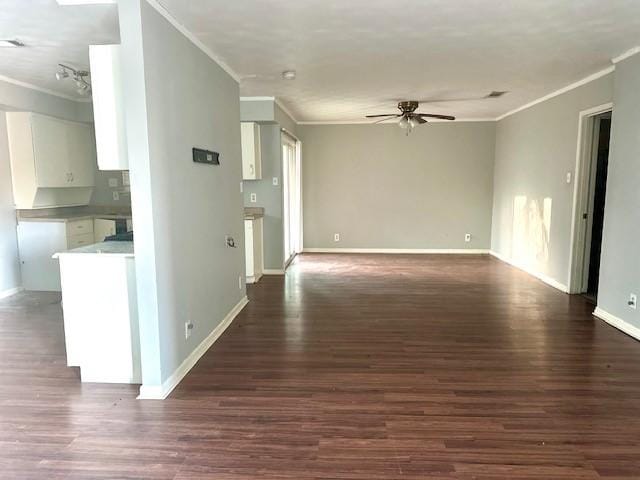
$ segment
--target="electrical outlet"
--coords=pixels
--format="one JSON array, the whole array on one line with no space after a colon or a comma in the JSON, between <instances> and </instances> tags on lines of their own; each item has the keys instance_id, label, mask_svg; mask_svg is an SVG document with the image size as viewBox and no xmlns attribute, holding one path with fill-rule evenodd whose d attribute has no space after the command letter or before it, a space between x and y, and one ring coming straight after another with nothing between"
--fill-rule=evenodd
<instances>
[{"instance_id":1,"label":"electrical outlet","mask_svg":"<svg viewBox=\"0 0 640 480\"><path fill-rule=\"evenodd\" d=\"M465 235L465 242L470 242L471 240L471 235L472 234L468 233L466 234Z\"/></svg>"},{"instance_id":2,"label":"electrical outlet","mask_svg":"<svg viewBox=\"0 0 640 480\"><path fill-rule=\"evenodd\" d=\"M185 321L185 339L191 338L190 337L194 327L193 323L187 321L186 323Z\"/></svg>"},{"instance_id":3,"label":"electrical outlet","mask_svg":"<svg viewBox=\"0 0 640 480\"><path fill-rule=\"evenodd\" d=\"M129 171L123 171L122 174L122 182L123 186L129 186L130 184L130 176Z\"/></svg>"},{"instance_id":4,"label":"electrical outlet","mask_svg":"<svg viewBox=\"0 0 640 480\"><path fill-rule=\"evenodd\" d=\"M257 197L256 193L251 193L250 196L250 202L252 203L256 203L257 201Z\"/></svg>"},{"instance_id":5,"label":"electrical outlet","mask_svg":"<svg viewBox=\"0 0 640 480\"><path fill-rule=\"evenodd\" d=\"M109 187L113 188L117 188L118 186L118 179L116 178L110 178L109 177L108 182Z\"/></svg>"},{"instance_id":6,"label":"electrical outlet","mask_svg":"<svg viewBox=\"0 0 640 480\"><path fill-rule=\"evenodd\" d=\"M340 240L340 235L339 233L335 233L334 236L334 242L339 242Z\"/></svg>"},{"instance_id":7,"label":"electrical outlet","mask_svg":"<svg viewBox=\"0 0 640 480\"><path fill-rule=\"evenodd\" d=\"M566 183L569 184L571 183L572 179L572 174L571 172L567 172L566 177Z\"/></svg>"},{"instance_id":8,"label":"electrical outlet","mask_svg":"<svg viewBox=\"0 0 640 480\"><path fill-rule=\"evenodd\" d=\"M113 199L114 201L118 201L119 199L119 193L118 191L114 191L112 192L113 196Z\"/></svg>"},{"instance_id":9,"label":"electrical outlet","mask_svg":"<svg viewBox=\"0 0 640 480\"><path fill-rule=\"evenodd\" d=\"M238 285L239 289L242 289L243 284L242 280L242 276L239 276L238 279Z\"/></svg>"},{"instance_id":10,"label":"electrical outlet","mask_svg":"<svg viewBox=\"0 0 640 480\"><path fill-rule=\"evenodd\" d=\"M273 186L277 186L279 185L279 181L278 177L273 177L272 182Z\"/></svg>"},{"instance_id":11,"label":"electrical outlet","mask_svg":"<svg viewBox=\"0 0 640 480\"><path fill-rule=\"evenodd\" d=\"M637 307L637 295L635 294L630 294L628 305L629 307L635 310Z\"/></svg>"}]
</instances>

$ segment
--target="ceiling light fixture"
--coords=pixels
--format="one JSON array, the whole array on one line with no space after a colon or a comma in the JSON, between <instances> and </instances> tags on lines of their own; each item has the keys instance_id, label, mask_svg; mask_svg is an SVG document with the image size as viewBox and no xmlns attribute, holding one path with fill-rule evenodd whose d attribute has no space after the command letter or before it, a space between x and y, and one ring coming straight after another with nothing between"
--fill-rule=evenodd
<instances>
[{"instance_id":1,"label":"ceiling light fixture","mask_svg":"<svg viewBox=\"0 0 640 480\"><path fill-rule=\"evenodd\" d=\"M294 80L296 77L296 72L297 71L293 70L282 71L282 77L286 80Z\"/></svg>"},{"instance_id":2,"label":"ceiling light fixture","mask_svg":"<svg viewBox=\"0 0 640 480\"><path fill-rule=\"evenodd\" d=\"M67 78L72 78L76 85L78 94L83 95L87 95L91 93L91 85L88 79L90 75L90 72L85 70L79 70L64 64L58 64L59 68L55 75L57 80L63 80Z\"/></svg>"},{"instance_id":3,"label":"ceiling light fixture","mask_svg":"<svg viewBox=\"0 0 640 480\"><path fill-rule=\"evenodd\" d=\"M7 48L23 47L26 45L25 44L15 39L3 39L1 40L0 41L0 47L9 47Z\"/></svg>"}]
</instances>

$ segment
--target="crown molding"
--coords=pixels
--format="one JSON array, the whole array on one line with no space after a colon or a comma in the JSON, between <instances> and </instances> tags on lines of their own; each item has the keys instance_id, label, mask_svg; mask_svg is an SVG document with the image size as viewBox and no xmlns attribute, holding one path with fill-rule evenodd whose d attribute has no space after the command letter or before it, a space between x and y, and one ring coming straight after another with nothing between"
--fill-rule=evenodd
<instances>
[{"instance_id":1,"label":"crown molding","mask_svg":"<svg viewBox=\"0 0 640 480\"><path fill-rule=\"evenodd\" d=\"M63 99L82 103L90 100L83 98L79 98L68 95L52 90L46 88L40 87L36 85L18 80L2 75L0 75L0 81L2 81L14 85L43 93L61 98Z\"/></svg>"},{"instance_id":2,"label":"crown molding","mask_svg":"<svg viewBox=\"0 0 640 480\"><path fill-rule=\"evenodd\" d=\"M496 121L499 121L514 114L546 101L560 95L587 84L611 73L615 70L615 64L608 67L571 84L564 87L515 109L508 112L496 118Z\"/></svg>"},{"instance_id":3,"label":"crown molding","mask_svg":"<svg viewBox=\"0 0 640 480\"><path fill-rule=\"evenodd\" d=\"M295 117L287 107L285 107L283 103L276 97L274 99L276 105L282 110L292 119L295 124L300 124Z\"/></svg>"},{"instance_id":4,"label":"crown molding","mask_svg":"<svg viewBox=\"0 0 640 480\"><path fill-rule=\"evenodd\" d=\"M152 7L181 33L212 60L217 64L238 83L240 83L240 76L228 65L217 56L188 30L186 27L176 20L166 8L157 0L145 0Z\"/></svg>"},{"instance_id":5,"label":"crown molding","mask_svg":"<svg viewBox=\"0 0 640 480\"><path fill-rule=\"evenodd\" d=\"M271 96L240 96L240 101L274 101L275 103L275 97Z\"/></svg>"},{"instance_id":6,"label":"crown molding","mask_svg":"<svg viewBox=\"0 0 640 480\"><path fill-rule=\"evenodd\" d=\"M626 59L639 53L640 53L640 46L636 46L628 50L620 55L616 57L615 57L611 60L613 64L616 64Z\"/></svg>"}]
</instances>

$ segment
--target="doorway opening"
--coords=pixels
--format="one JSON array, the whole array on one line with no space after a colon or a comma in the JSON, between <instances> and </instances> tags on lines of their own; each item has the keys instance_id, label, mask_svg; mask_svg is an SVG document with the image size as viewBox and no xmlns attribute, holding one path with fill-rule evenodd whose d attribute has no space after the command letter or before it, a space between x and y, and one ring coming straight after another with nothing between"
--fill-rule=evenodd
<instances>
[{"instance_id":1,"label":"doorway opening","mask_svg":"<svg viewBox=\"0 0 640 480\"><path fill-rule=\"evenodd\" d=\"M591 302L597 304L605 206L612 113L610 105L607 109L580 118L584 136L578 158L578 168L576 178L576 200L574 218L578 225L574 251L572 257L571 293L581 294Z\"/></svg>"},{"instance_id":2,"label":"doorway opening","mask_svg":"<svg viewBox=\"0 0 640 480\"><path fill-rule=\"evenodd\" d=\"M284 269L292 261L296 254L300 253L302 244L302 219L301 196L301 173L300 150L300 142L294 137L287 132L283 130L281 135L282 141L283 190L284 244Z\"/></svg>"}]
</instances>

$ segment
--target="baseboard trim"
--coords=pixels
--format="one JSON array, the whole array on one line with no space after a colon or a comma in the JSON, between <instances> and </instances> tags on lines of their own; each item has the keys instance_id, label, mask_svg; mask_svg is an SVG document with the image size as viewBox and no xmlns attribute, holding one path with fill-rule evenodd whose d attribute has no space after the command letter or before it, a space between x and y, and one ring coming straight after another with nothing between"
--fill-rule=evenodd
<instances>
[{"instance_id":1,"label":"baseboard trim","mask_svg":"<svg viewBox=\"0 0 640 480\"><path fill-rule=\"evenodd\" d=\"M569 293L569 289L567 286L544 274L536 271L526 266L513 261L513 260L494 251L490 251L490 256L491 255L499 260L527 273L528 274L535 277L550 286L557 289L564 293Z\"/></svg>"},{"instance_id":2,"label":"baseboard trim","mask_svg":"<svg viewBox=\"0 0 640 480\"><path fill-rule=\"evenodd\" d=\"M640 341L640 328L637 327L623 320L604 310L597 306L593 313L594 316L604 321L613 327L619 330L635 339Z\"/></svg>"},{"instance_id":3,"label":"baseboard trim","mask_svg":"<svg viewBox=\"0 0 640 480\"><path fill-rule=\"evenodd\" d=\"M264 269L262 273L264 274L262 275L284 275L285 271L282 269Z\"/></svg>"},{"instance_id":4,"label":"baseboard trim","mask_svg":"<svg viewBox=\"0 0 640 480\"><path fill-rule=\"evenodd\" d=\"M414 249L392 248L304 248L302 253L346 253L381 254L488 254L490 250L486 249Z\"/></svg>"},{"instance_id":5,"label":"baseboard trim","mask_svg":"<svg viewBox=\"0 0 640 480\"><path fill-rule=\"evenodd\" d=\"M138 399L152 399L161 400L167 397L203 355L231 324L236 317L248 303L248 299L245 295L231 310L220 323L212 331L193 351L174 372L172 375L159 386L149 386L141 385L140 392Z\"/></svg>"},{"instance_id":6,"label":"baseboard trim","mask_svg":"<svg viewBox=\"0 0 640 480\"><path fill-rule=\"evenodd\" d=\"M0 299L3 299L14 295L23 291L24 291L24 287L16 287L14 288L8 289L0 292Z\"/></svg>"}]
</instances>

